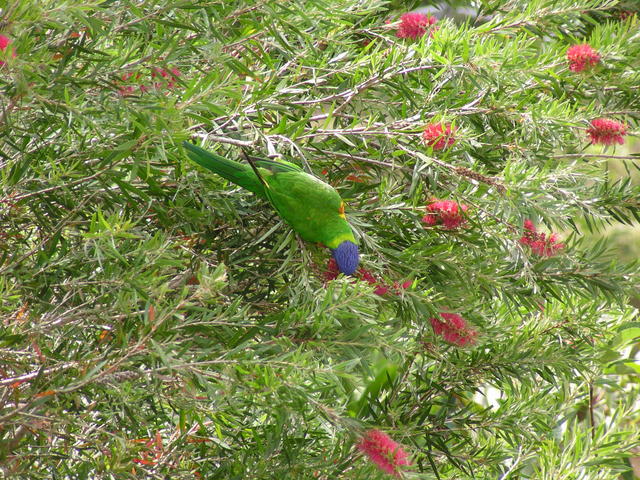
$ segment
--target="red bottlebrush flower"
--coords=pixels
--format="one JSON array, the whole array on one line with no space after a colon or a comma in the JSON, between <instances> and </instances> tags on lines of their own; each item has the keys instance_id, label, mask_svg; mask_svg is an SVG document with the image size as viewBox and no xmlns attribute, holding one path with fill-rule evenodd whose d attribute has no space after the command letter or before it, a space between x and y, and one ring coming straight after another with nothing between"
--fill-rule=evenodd
<instances>
[{"instance_id":1,"label":"red bottlebrush flower","mask_svg":"<svg viewBox=\"0 0 640 480\"><path fill-rule=\"evenodd\" d=\"M328 263L327 268L323 275L325 282L331 281L337 278L340 273L337 263L335 258L331 257Z\"/></svg>"},{"instance_id":2,"label":"red bottlebrush flower","mask_svg":"<svg viewBox=\"0 0 640 480\"><path fill-rule=\"evenodd\" d=\"M450 200L437 200L426 206L427 213L422 220L427 226L442 225L444 228L449 230L454 229L462 225L466 222L466 218L462 214L468 210L468 205L460 204Z\"/></svg>"},{"instance_id":3,"label":"red bottlebrush flower","mask_svg":"<svg viewBox=\"0 0 640 480\"><path fill-rule=\"evenodd\" d=\"M134 86L130 85L125 85L127 86L122 86L118 89L118 93L122 96L129 96L134 94L135 90Z\"/></svg>"},{"instance_id":4,"label":"red bottlebrush flower","mask_svg":"<svg viewBox=\"0 0 640 480\"><path fill-rule=\"evenodd\" d=\"M630 10L622 10L618 12L618 18L621 20L625 20L628 18L629 18L634 15L634 12Z\"/></svg>"},{"instance_id":5,"label":"red bottlebrush flower","mask_svg":"<svg viewBox=\"0 0 640 480\"><path fill-rule=\"evenodd\" d=\"M378 285L374 290L374 292L376 295L383 296L389 292L389 287L382 285Z\"/></svg>"},{"instance_id":6,"label":"red bottlebrush flower","mask_svg":"<svg viewBox=\"0 0 640 480\"><path fill-rule=\"evenodd\" d=\"M4 35L1 35L0 33L0 50L4 51L5 50L6 50L11 41L9 38Z\"/></svg>"},{"instance_id":7,"label":"red bottlebrush flower","mask_svg":"<svg viewBox=\"0 0 640 480\"><path fill-rule=\"evenodd\" d=\"M400 288L406 289L412 285L413 281L405 281L400 285L396 282L394 282L393 286L388 286L383 284L370 272L366 269L361 266L358 270L357 275L360 280L366 281L370 285L375 285L374 293L380 296L382 296L390 292L398 296Z\"/></svg>"},{"instance_id":8,"label":"red bottlebrush flower","mask_svg":"<svg viewBox=\"0 0 640 480\"><path fill-rule=\"evenodd\" d=\"M153 67L151 70L151 77L154 78L158 76L165 77L169 76L168 75L168 74L164 69L157 67Z\"/></svg>"},{"instance_id":9,"label":"red bottlebrush flower","mask_svg":"<svg viewBox=\"0 0 640 480\"><path fill-rule=\"evenodd\" d=\"M405 289L409 288L413 282L411 281L406 281L399 285L396 281L392 287L383 284L368 270L362 267L360 267L355 274L356 280L365 281L370 285L375 286L374 293L380 296L382 296L390 292L398 295L400 288ZM332 257L328 262L327 269L324 273L323 276L325 283L336 279L340 273L336 260Z\"/></svg>"},{"instance_id":10,"label":"red bottlebrush flower","mask_svg":"<svg viewBox=\"0 0 640 480\"><path fill-rule=\"evenodd\" d=\"M154 82L153 86L157 89L167 88L168 89L172 89L175 87L176 81L181 75L181 73L178 69L174 67L168 70L163 68L153 67L151 70L151 77L154 78L158 77L162 81L158 82Z\"/></svg>"},{"instance_id":11,"label":"red bottlebrush flower","mask_svg":"<svg viewBox=\"0 0 640 480\"><path fill-rule=\"evenodd\" d=\"M346 178L346 180L358 183L364 183L365 181L365 180L358 176L353 174L349 174Z\"/></svg>"},{"instance_id":12,"label":"red bottlebrush flower","mask_svg":"<svg viewBox=\"0 0 640 480\"><path fill-rule=\"evenodd\" d=\"M121 74L120 78L122 82L126 82L128 84L122 85L118 88L118 93L122 96L131 96L135 94L136 88L138 86L136 82L140 79L140 73L126 72ZM143 85L139 85L141 93L144 93L146 87Z\"/></svg>"},{"instance_id":13,"label":"red bottlebrush flower","mask_svg":"<svg viewBox=\"0 0 640 480\"><path fill-rule=\"evenodd\" d=\"M9 46L11 43L11 39L10 39L4 35L0 34L0 51L4 52ZM13 49L12 52L12 57L15 58L16 54L15 49ZM4 61L0 60L0 67L6 64Z\"/></svg>"},{"instance_id":14,"label":"red bottlebrush flower","mask_svg":"<svg viewBox=\"0 0 640 480\"><path fill-rule=\"evenodd\" d=\"M627 127L623 124L615 120L603 118L598 118L590 121L590 127L586 130L589 136L592 144L612 145L624 143L624 137L627 133Z\"/></svg>"},{"instance_id":15,"label":"red bottlebrush flower","mask_svg":"<svg viewBox=\"0 0 640 480\"><path fill-rule=\"evenodd\" d=\"M569 69L574 72L580 72L593 67L600 62L600 56L589 44L572 45L567 51L567 58L569 62Z\"/></svg>"},{"instance_id":16,"label":"red bottlebrush flower","mask_svg":"<svg viewBox=\"0 0 640 480\"><path fill-rule=\"evenodd\" d=\"M534 253L539 256L551 257L555 255L564 248L564 244L558 242L558 236L554 233L547 236L543 233L539 233L531 220L526 219L524 223L524 231L523 235L520 239L521 244L529 246Z\"/></svg>"},{"instance_id":17,"label":"red bottlebrush flower","mask_svg":"<svg viewBox=\"0 0 640 480\"><path fill-rule=\"evenodd\" d=\"M159 76L163 78L169 78L171 75L173 78L177 78L182 74L178 69L174 67L168 70L162 68L156 67L151 68L151 77L154 78Z\"/></svg>"},{"instance_id":18,"label":"red bottlebrush flower","mask_svg":"<svg viewBox=\"0 0 640 480\"><path fill-rule=\"evenodd\" d=\"M452 343L458 346L462 347L475 344L477 335L477 331L470 327L464 319L460 315L451 313L441 313L439 314L440 318L431 318L430 321L434 331L437 335L441 335L447 342Z\"/></svg>"},{"instance_id":19,"label":"red bottlebrush flower","mask_svg":"<svg viewBox=\"0 0 640 480\"><path fill-rule=\"evenodd\" d=\"M455 133L456 128L452 128L450 124L445 125L437 123L431 123L426 126L422 136L426 145L431 147L435 150L442 150L451 146L456 142Z\"/></svg>"},{"instance_id":20,"label":"red bottlebrush flower","mask_svg":"<svg viewBox=\"0 0 640 480\"><path fill-rule=\"evenodd\" d=\"M170 90L174 88L176 84L176 80L182 75L178 68L165 69L157 67L151 67L150 78L159 80L149 84L136 84L142 94L146 93L153 89L158 90ZM133 72L128 72L121 75L122 82L131 82L140 80L140 73L135 74L135 78ZM125 96L133 95L135 91L135 87L131 85L120 86L119 91L120 95Z\"/></svg>"},{"instance_id":21,"label":"red bottlebrush flower","mask_svg":"<svg viewBox=\"0 0 640 480\"><path fill-rule=\"evenodd\" d=\"M524 222L524 229L535 233L536 231L536 229L533 223L530 219L526 219Z\"/></svg>"},{"instance_id":22,"label":"red bottlebrush flower","mask_svg":"<svg viewBox=\"0 0 640 480\"><path fill-rule=\"evenodd\" d=\"M394 282L394 289L398 290L399 288L405 289L409 288L413 283L413 281L409 280L408 280L404 282L400 284L399 284L396 282Z\"/></svg>"},{"instance_id":23,"label":"red bottlebrush flower","mask_svg":"<svg viewBox=\"0 0 640 480\"><path fill-rule=\"evenodd\" d=\"M375 277L371 272L361 267L358 270L358 277L362 280L366 281L368 284L373 285L378 283L377 279Z\"/></svg>"},{"instance_id":24,"label":"red bottlebrush flower","mask_svg":"<svg viewBox=\"0 0 640 480\"><path fill-rule=\"evenodd\" d=\"M436 18L422 13L414 12L403 14L400 18L401 22L396 33L397 38L407 38L416 39L422 37L427 32L429 28L437 22Z\"/></svg>"},{"instance_id":25,"label":"red bottlebrush flower","mask_svg":"<svg viewBox=\"0 0 640 480\"><path fill-rule=\"evenodd\" d=\"M357 272L357 277L371 285L375 286L374 293L380 296L382 296L389 292L389 288L383 284L381 284L375 276L371 272L364 268L360 267Z\"/></svg>"},{"instance_id":26,"label":"red bottlebrush flower","mask_svg":"<svg viewBox=\"0 0 640 480\"><path fill-rule=\"evenodd\" d=\"M396 477L400 477L400 467L410 465L407 452L403 449L401 445L391 439L388 435L378 429L373 429L366 432L357 445L357 448L362 452L383 471Z\"/></svg>"}]
</instances>

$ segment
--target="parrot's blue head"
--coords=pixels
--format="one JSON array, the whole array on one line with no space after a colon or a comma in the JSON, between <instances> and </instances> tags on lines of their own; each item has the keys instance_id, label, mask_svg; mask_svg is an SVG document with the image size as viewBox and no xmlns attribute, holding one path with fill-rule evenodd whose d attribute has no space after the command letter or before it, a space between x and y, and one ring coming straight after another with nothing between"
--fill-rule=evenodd
<instances>
[{"instance_id":1,"label":"parrot's blue head","mask_svg":"<svg viewBox=\"0 0 640 480\"><path fill-rule=\"evenodd\" d=\"M337 248L332 250L332 254L336 262L341 273L348 275L353 275L358 267L359 261L359 255L358 246L354 243L350 241L343 241Z\"/></svg>"}]
</instances>

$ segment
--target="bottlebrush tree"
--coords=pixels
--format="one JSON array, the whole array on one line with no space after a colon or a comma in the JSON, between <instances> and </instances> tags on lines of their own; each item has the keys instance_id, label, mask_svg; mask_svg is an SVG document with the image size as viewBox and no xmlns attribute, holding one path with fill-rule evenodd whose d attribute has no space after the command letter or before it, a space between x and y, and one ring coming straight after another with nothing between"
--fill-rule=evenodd
<instances>
[{"instance_id":1,"label":"bottlebrush tree","mask_svg":"<svg viewBox=\"0 0 640 480\"><path fill-rule=\"evenodd\" d=\"M640 220L637 142L640 114L640 26L637 3L600 0L484 0L466 4L466 17L452 14L461 5L428 6L394 0L162 0L80 1L26 0L1 6L0 39L1 164L0 217L0 469L10 478L334 479L408 478L631 479L631 460L638 445L638 314L629 300L640 283L636 263L618 260L605 235L610 227ZM360 244L361 266L352 278L339 274L325 247L302 242L263 200L189 162L180 143L190 139L221 155L242 161L242 152L293 162L336 188L346 203L346 214ZM611 161L623 162L623 176L611 169Z\"/></svg>"}]
</instances>

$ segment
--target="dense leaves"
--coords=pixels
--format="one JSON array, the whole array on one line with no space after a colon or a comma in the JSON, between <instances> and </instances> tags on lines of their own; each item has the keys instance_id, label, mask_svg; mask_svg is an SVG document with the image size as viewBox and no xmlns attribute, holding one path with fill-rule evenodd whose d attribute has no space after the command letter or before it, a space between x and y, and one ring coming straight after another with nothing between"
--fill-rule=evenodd
<instances>
[{"instance_id":1,"label":"dense leaves","mask_svg":"<svg viewBox=\"0 0 640 480\"><path fill-rule=\"evenodd\" d=\"M640 166L637 155L591 145L587 129L602 117L624 124L626 143L637 137L640 114L640 40L635 6L604 0L476 1L479 10L460 24L444 14L421 35L398 35L402 15L418 5L396 1L327 0L25 1L2 4L0 67L0 316L0 464L8 476L90 478L286 478L365 479L385 476L362 453L384 455L386 446L400 444L411 460L395 463L406 478L630 478L628 457L638 442L627 421L636 414L638 313L626 302L639 283L636 263L617 261L605 239L594 243L586 234L640 220L640 188L630 177ZM336 187L347 204L346 214L361 244L363 281L326 277L327 249L302 242L263 201L189 162L179 144L191 138L230 158L241 158L241 150L294 162ZM584 43L599 55L586 69L571 68L566 50ZM424 219L435 202L456 206L456 226ZM429 320L460 317L474 341L452 341L452 327ZM358 448L371 430L394 440L368 449ZM609 171L609 156L625 162L627 173L618 179ZM521 238L543 242L541 254Z\"/></svg>"}]
</instances>

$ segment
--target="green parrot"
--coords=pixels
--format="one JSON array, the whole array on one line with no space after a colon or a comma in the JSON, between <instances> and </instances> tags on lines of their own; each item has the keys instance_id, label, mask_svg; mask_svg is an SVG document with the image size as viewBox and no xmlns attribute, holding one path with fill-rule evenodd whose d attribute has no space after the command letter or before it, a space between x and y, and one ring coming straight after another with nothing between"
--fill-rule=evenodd
<instances>
[{"instance_id":1,"label":"green parrot","mask_svg":"<svg viewBox=\"0 0 640 480\"><path fill-rule=\"evenodd\" d=\"M248 157L249 165L242 164L222 157L185 141L183 145L192 160L228 180L268 200L280 216L306 241L322 243L330 249L340 271L346 275L354 275L359 263L359 252L352 230L345 217L344 204L334 188L317 178L305 172L295 164Z\"/></svg>"}]
</instances>

